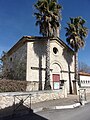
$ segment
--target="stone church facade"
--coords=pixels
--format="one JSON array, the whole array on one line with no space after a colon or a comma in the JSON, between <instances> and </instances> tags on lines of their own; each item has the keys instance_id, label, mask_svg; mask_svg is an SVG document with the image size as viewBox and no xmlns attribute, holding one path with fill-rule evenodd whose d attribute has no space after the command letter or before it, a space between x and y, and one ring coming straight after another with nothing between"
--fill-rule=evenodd
<instances>
[{"instance_id":1,"label":"stone church facade","mask_svg":"<svg viewBox=\"0 0 90 120\"><path fill-rule=\"evenodd\" d=\"M8 78L9 76L9 79L21 80L25 80L36 86L33 89L30 84L28 87L32 90L39 90L39 86L41 85L42 87L42 91L44 88L45 78L46 60L46 47L47 37L40 37L24 36L11 48L3 58L3 75ZM54 90L58 90L64 88L69 94L70 88L71 86L73 91L74 70L74 52L61 40L57 37L55 38L50 38L50 78L51 88Z\"/></svg>"}]
</instances>

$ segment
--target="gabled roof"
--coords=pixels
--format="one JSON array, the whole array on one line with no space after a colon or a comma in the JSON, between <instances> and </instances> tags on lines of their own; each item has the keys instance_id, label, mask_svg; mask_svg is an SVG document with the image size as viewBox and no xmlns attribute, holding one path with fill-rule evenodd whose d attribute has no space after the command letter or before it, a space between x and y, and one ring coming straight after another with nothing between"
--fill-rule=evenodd
<instances>
[{"instance_id":1,"label":"gabled roof","mask_svg":"<svg viewBox=\"0 0 90 120\"><path fill-rule=\"evenodd\" d=\"M20 47L24 45L22 44L25 44L27 42L32 42L37 40L41 41L43 40L41 39L46 40L49 38L51 40L56 40L58 42L64 47L68 49L73 52L73 51L70 47L65 44L65 42L63 42L60 38L56 37L56 38L51 37L47 37L33 36L23 36L11 49L6 53L9 55L13 52L14 52Z\"/></svg>"}]
</instances>

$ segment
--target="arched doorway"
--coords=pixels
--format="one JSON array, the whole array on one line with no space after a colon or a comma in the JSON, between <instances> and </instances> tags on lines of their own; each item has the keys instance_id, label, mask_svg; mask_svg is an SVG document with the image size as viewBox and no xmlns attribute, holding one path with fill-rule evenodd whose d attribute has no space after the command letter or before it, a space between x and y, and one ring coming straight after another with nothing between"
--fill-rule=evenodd
<instances>
[{"instance_id":1,"label":"arched doorway","mask_svg":"<svg viewBox=\"0 0 90 120\"><path fill-rule=\"evenodd\" d=\"M53 64L52 65L52 77L53 89L55 90L60 89L60 84L61 80L60 82L61 76L61 71L60 73L61 70L60 65L56 63L55 63Z\"/></svg>"}]
</instances>

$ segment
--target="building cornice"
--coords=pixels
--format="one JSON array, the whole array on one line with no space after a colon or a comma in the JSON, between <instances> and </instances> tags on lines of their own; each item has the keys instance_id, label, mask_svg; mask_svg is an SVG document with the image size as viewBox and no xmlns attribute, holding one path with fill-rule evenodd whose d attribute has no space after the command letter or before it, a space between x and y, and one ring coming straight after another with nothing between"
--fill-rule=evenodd
<instances>
[{"instance_id":1,"label":"building cornice","mask_svg":"<svg viewBox=\"0 0 90 120\"><path fill-rule=\"evenodd\" d=\"M44 40L47 41L45 40L50 39L50 41L55 40L59 43L64 47L73 52L73 53L75 52L60 39L61 38L55 37L56 38L52 37L48 37L34 36L24 36L13 46L7 53L8 57L10 55L22 46L26 43L29 42L40 41Z\"/></svg>"}]
</instances>

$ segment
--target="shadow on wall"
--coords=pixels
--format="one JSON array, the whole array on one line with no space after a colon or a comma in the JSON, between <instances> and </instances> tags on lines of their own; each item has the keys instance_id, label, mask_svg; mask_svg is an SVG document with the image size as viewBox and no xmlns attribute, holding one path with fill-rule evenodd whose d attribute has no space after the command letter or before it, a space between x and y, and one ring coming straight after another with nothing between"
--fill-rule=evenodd
<instances>
[{"instance_id":1,"label":"shadow on wall","mask_svg":"<svg viewBox=\"0 0 90 120\"><path fill-rule=\"evenodd\" d=\"M73 60L73 52L65 48L63 50L62 56L63 55L67 63L68 67L68 71L67 71L69 75L69 89L71 95L72 93L72 87L71 80L71 76L70 71L71 73L70 68L70 66Z\"/></svg>"},{"instance_id":2,"label":"shadow on wall","mask_svg":"<svg viewBox=\"0 0 90 120\"><path fill-rule=\"evenodd\" d=\"M49 120L41 116L34 113L32 109L27 107L22 104L22 102L21 100L18 104L8 107L4 109L1 109L0 112L0 120Z\"/></svg>"},{"instance_id":3,"label":"shadow on wall","mask_svg":"<svg viewBox=\"0 0 90 120\"><path fill-rule=\"evenodd\" d=\"M39 41L36 40L33 45L34 51L37 56L39 59L39 64L38 68L39 72L39 90L42 90L42 66L43 68L42 63L42 57L44 57L46 53L46 41L44 40L37 40ZM34 67L36 67L35 65Z\"/></svg>"}]
</instances>

